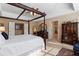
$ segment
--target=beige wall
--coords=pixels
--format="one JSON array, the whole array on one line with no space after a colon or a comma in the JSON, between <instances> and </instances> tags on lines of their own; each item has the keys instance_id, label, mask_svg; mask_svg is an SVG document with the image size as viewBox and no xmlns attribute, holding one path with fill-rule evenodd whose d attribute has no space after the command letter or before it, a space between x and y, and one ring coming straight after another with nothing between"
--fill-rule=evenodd
<instances>
[{"instance_id":1,"label":"beige wall","mask_svg":"<svg viewBox=\"0 0 79 59\"><path fill-rule=\"evenodd\" d=\"M59 41L60 43L61 39L61 32L62 34L61 24L68 21L75 22L79 22L79 12L75 12L73 13L64 15L52 18L46 20L46 23L48 27L49 36L50 37L48 38L53 40L53 24L52 26L53 21L58 21L58 37L57 41ZM39 24L44 21L38 21L35 23L35 27L37 25L38 27L38 23ZM78 32L78 37L79 35L79 30ZM79 24L78 23L78 25L79 25ZM78 27L79 29L79 26Z\"/></svg>"},{"instance_id":2,"label":"beige wall","mask_svg":"<svg viewBox=\"0 0 79 59\"><path fill-rule=\"evenodd\" d=\"M24 30L26 31L24 32L29 31L27 29L29 28L25 25L27 24L28 26L27 22L23 21L14 20L2 18L0 18L0 23L3 23L6 29L5 30L6 33L9 34L10 30L9 25L11 25L10 27L13 27L12 31L13 30L15 30L15 24L14 27L12 25L8 23L12 22L15 23L21 23L25 24ZM25 29L25 27L26 27L26 28ZM14 34L15 34L15 33L14 32Z\"/></svg>"},{"instance_id":3,"label":"beige wall","mask_svg":"<svg viewBox=\"0 0 79 59\"><path fill-rule=\"evenodd\" d=\"M60 43L61 39L61 32L62 34L61 24L68 21L75 22L79 22L79 12L75 12L73 13L64 15L52 18L46 20L47 28L48 26L47 32L48 30L48 35L49 39L52 39L53 41L53 23L54 21L58 21L58 37L57 41L59 41ZM9 22L22 23L28 24L26 23L28 22L21 21L13 20L2 18L0 18L0 23L4 23L4 25L6 29L6 33L9 33ZM31 34L33 30L33 26L37 26L38 27L40 23L43 23L43 21L35 21L31 22L30 26L31 24L30 28ZM27 25L26 27L25 25L26 31L28 29ZM78 37L79 35L79 30L78 32ZM79 25L79 24L78 23L78 25ZM78 27L79 29L79 26ZM39 29L38 28L38 30L39 30Z\"/></svg>"},{"instance_id":4,"label":"beige wall","mask_svg":"<svg viewBox=\"0 0 79 59\"><path fill-rule=\"evenodd\" d=\"M21 23L26 23L24 21L20 21L7 19L3 18L0 18L0 23L3 23L6 29L7 34L9 30L8 27L9 29L9 22Z\"/></svg>"},{"instance_id":5,"label":"beige wall","mask_svg":"<svg viewBox=\"0 0 79 59\"><path fill-rule=\"evenodd\" d=\"M0 23L4 24L5 28L6 28L5 31L7 34L8 32L8 27L9 23L8 20L7 20L0 18Z\"/></svg>"}]
</instances>

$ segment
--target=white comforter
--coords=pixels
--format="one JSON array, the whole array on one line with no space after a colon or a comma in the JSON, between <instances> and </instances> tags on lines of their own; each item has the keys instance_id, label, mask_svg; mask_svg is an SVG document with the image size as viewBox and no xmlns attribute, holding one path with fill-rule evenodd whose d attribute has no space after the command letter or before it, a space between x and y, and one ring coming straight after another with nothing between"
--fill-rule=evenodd
<instances>
[{"instance_id":1,"label":"white comforter","mask_svg":"<svg viewBox=\"0 0 79 59\"><path fill-rule=\"evenodd\" d=\"M43 39L40 37L35 36L31 35L26 35L28 36L25 36L21 38L14 38L6 41L4 45L0 46L0 55L5 56L13 56L20 55L26 52L27 52L27 54L31 51L39 48L44 47Z\"/></svg>"}]
</instances>

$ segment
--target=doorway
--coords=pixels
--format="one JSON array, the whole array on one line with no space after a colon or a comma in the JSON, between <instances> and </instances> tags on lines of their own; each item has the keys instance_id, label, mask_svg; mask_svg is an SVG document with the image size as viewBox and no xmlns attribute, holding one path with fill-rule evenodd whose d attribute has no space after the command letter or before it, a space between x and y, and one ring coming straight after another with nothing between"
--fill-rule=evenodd
<instances>
[{"instance_id":1,"label":"doorway","mask_svg":"<svg viewBox=\"0 0 79 59\"><path fill-rule=\"evenodd\" d=\"M53 31L53 41L58 42L58 21L53 21L52 25Z\"/></svg>"}]
</instances>

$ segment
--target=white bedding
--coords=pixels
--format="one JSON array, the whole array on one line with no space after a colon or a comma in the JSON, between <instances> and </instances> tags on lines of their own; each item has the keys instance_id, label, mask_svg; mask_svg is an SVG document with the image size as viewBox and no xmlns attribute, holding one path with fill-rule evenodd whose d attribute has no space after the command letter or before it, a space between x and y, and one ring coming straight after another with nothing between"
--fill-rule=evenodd
<instances>
[{"instance_id":1,"label":"white bedding","mask_svg":"<svg viewBox=\"0 0 79 59\"><path fill-rule=\"evenodd\" d=\"M6 40L5 45L4 43L1 47L0 45L0 55L3 56L13 56L20 55L26 52L27 52L27 54L31 51L36 49L44 47L43 39L40 37L35 36L31 35L29 35L22 37L18 38L14 38L12 39Z\"/></svg>"}]
</instances>

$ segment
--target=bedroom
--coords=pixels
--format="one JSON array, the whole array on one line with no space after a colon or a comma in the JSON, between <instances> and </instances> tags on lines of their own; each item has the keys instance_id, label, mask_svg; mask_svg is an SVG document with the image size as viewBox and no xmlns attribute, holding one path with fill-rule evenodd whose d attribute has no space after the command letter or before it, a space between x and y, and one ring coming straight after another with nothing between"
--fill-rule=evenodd
<instances>
[{"instance_id":1,"label":"bedroom","mask_svg":"<svg viewBox=\"0 0 79 59\"><path fill-rule=\"evenodd\" d=\"M23 5L28 6L28 7L25 7L26 11L22 9L24 8L23 7L25 6L21 7L17 7L18 5L20 6L22 6L17 3L10 4L4 3L5 4L0 4L0 31L2 32L6 32L4 33L8 34L9 39L5 42L2 40L2 45L0 45L0 55L5 55L3 56L9 55L13 56L20 55L26 56L30 55L47 56L64 56L62 55L68 56L66 55L71 56L75 55L74 54L73 46L74 42L77 38L76 38L78 34L79 32L77 32L78 28L77 25L79 24L75 25L72 25L72 28L69 28L68 26L69 32L70 34L71 30L73 33L74 31L76 35L75 39L72 40L70 39L74 37L69 36L70 38L69 37L70 42L67 40L63 40L67 42L61 42L62 40L61 41L62 37L62 33L64 36L64 32L61 32L65 29L62 29L62 24L70 23L68 24L79 22L79 16L78 18L79 14L79 11L77 10L78 4L70 3L41 3L35 4L37 3L30 4L32 3L27 3L23 4L22 2ZM77 29L73 29L73 27L77 27ZM62 51L66 53L66 54L61 53ZM42 15L42 17L38 16L41 15ZM71 36L73 34L72 32ZM31 10L29 11L26 10ZM27 8L29 7L29 9ZM19 8L23 8L21 9ZM2 38L2 36L0 37ZM34 9L31 9L32 8ZM32 21L33 20L35 21Z\"/></svg>"}]
</instances>

